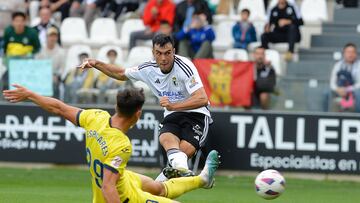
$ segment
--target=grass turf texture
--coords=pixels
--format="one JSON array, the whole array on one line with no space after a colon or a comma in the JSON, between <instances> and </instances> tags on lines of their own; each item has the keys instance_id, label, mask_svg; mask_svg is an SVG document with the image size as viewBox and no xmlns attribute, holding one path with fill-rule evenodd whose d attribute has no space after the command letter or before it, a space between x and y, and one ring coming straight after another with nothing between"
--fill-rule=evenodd
<instances>
[{"instance_id":1,"label":"grass turf texture","mask_svg":"<svg viewBox=\"0 0 360 203\"><path fill-rule=\"evenodd\" d=\"M40 203L44 202L61 203L72 203L91 202L91 187L90 176L87 171L80 169L63 168L37 169L0 168L0 203ZM354 182L320 181L308 180L288 179L285 193L277 199L270 201L274 203L333 203L349 203L360 202L360 183ZM177 200L186 203L246 203L269 202L269 200L263 200L255 194L253 182L255 177L229 177L221 176L216 178L216 185L213 189L209 190L200 189L186 194Z\"/></svg>"}]
</instances>

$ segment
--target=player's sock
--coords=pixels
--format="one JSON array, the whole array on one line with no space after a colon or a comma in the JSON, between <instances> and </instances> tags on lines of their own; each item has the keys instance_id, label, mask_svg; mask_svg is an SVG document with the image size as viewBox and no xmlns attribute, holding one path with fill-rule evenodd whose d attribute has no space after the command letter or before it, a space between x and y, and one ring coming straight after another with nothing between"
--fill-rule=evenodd
<instances>
[{"instance_id":1,"label":"player's sock","mask_svg":"<svg viewBox=\"0 0 360 203\"><path fill-rule=\"evenodd\" d=\"M165 197L172 199L176 198L181 195L192 190L199 188L203 186L203 182L200 176L195 176L191 177L187 177L175 178L169 180L165 182L163 182L164 185L166 190L166 194Z\"/></svg>"},{"instance_id":2,"label":"player's sock","mask_svg":"<svg viewBox=\"0 0 360 203\"><path fill-rule=\"evenodd\" d=\"M162 170L160 173L155 180L155 181L159 182L163 182L168 180L168 179L164 174Z\"/></svg>"},{"instance_id":3,"label":"player's sock","mask_svg":"<svg viewBox=\"0 0 360 203\"><path fill-rule=\"evenodd\" d=\"M188 158L186 154L178 149L174 148L167 150L167 155L170 166L171 166L174 168L189 169L188 166Z\"/></svg>"}]
</instances>

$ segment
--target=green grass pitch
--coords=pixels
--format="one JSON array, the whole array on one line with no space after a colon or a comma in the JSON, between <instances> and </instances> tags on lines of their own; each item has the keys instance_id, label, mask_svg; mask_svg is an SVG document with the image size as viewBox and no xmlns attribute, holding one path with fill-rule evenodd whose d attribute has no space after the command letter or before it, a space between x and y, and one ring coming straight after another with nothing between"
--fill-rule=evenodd
<instances>
[{"instance_id":1,"label":"green grass pitch","mask_svg":"<svg viewBox=\"0 0 360 203\"><path fill-rule=\"evenodd\" d=\"M186 203L259 203L265 202L280 203L355 203L360 202L360 183L354 182L321 181L309 180L287 179L286 191L282 196L275 200L264 200L255 195L253 181L255 177L232 177L220 176L216 178L216 185L213 189L209 190L200 189L186 194L177 200ZM74 203L91 202L91 195L90 176L87 171L81 169L65 168L38 169L0 168L0 203L40 203L44 202L59 203Z\"/></svg>"}]
</instances>

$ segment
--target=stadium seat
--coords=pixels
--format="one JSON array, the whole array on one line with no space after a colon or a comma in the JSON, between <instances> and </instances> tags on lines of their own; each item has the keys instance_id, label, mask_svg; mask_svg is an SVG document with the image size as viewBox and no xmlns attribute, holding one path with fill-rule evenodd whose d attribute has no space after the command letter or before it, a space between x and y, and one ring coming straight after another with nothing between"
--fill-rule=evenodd
<instances>
[{"instance_id":1,"label":"stadium seat","mask_svg":"<svg viewBox=\"0 0 360 203\"><path fill-rule=\"evenodd\" d=\"M214 27L216 38L214 42L212 44L215 50L225 50L232 47L233 45L233 39L231 30L235 23L235 21L222 21L224 22L220 22L218 25L214 26Z\"/></svg>"},{"instance_id":2,"label":"stadium seat","mask_svg":"<svg viewBox=\"0 0 360 203\"><path fill-rule=\"evenodd\" d=\"M225 53L223 57L224 60L228 60L233 61L237 60L242 61L248 61L249 59L249 57L247 51L244 49L228 49Z\"/></svg>"},{"instance_id":3,"label":"stadium seat","mask_svg":"<svg viewBox=\"0 0 360 203\"><path fill-rule=\"evenodd\" d=\"M121 28L121 32L120 41L117 43L123 48L127 48L129 44L130 36L131 33L135 31L145 30L145 27L142 20L140 19L127 19L123 24Z\"/></svg>"},{"instance_id":4,"label":"stadium seat","mask_svg":"<svg viewBox=\"0 0 360 203\"><path fill-rule=\"evenodd\" d=\"M77 17L70 17L65 19L62 23L60 29L62 45L69 46L74 44L85 43L88 41L88 36L84 19Z\"/></svg>"},{"instance_id":5,"label":"stadium seat","mask_svg":"<svg viewBox=\"0 0 360 203\"><path fill-rule=\"evenodd\" d=\"M90 32L90 36L89 45L94 46L99 46L107 44L115 44L118 39L118 34L115 21L111 18L99 18L95 19L91 26Z\"/></svg>"},{"instance_id":6,"label":"stadium seat","mask_svg":"<svg viewBox=\"0 0 360 203\"><path fill-rule=\"evenodd\" d=\"M269 49L268 48L265 52L265 55L266 59L270 61L277 75L283 76L283 73L281 65L281 58L279 52L275 50Z\"/></svg>"},{"instance_id":7,"label":"stadium seat","mask_svg":"<svg viewBox=\"0 0 360 203\"><path fill-rule=\"evenodd\" d=\"M326 0L303 0L301 6L301 13L304 21L307 22L316 22L314 23L326 21L328 20L327 5Z\"/></svg>"},{"instance_id":8,"label":"stadium seat","mask_svg":"<svg viewBox=\"0 0 360 203\"><path fill-rule=\"evenodd\" d=\"M90 54L89 55L90 58L92 56L92 52L90 47L87 45L73 45L68 49L65 63L65 67L64 72L62 76L62 79L65 79L66 76L69 71L75 68L79 65L79 54L84 53Z\"/></svg>"},{"instance_id":9,"label":"stadium seat","mask_svg":"<svg viewBox=\"0 0 360 203\"><path fill-rule=\"evenodd\" d=\"M127 58L126 65L126 67L130 67L137 66L143 63L153 59L152 49L148 47L141 46L137 46L131 49Z\"/></svg>"},{"instance_id":10,"label":"stadium seat","mask_svg":"<svg viewBox=\"0 0 360 203\"><path fill-rule=\"evenodd\" d=\"M33 0L29 2L29 17L31 22L36 18L40 15L39 14L40 1L33 1Z\"/></svg>"},{"instance_id":11,"label":"stadium seat","mask_svg":"<svg viewBox=\"0 0 360 203\"><path fill-rule=\"evenodd\" d=\"M112 45L107 45L100 48L98 54L97 53L97 58L98 60L106 62L106 63L109 62L107 56L106 56L108 51L112 49L116 51L118 55L116 60L116 64L120 65L124 64L124 58L122 49L120 47Z\"/></svg>"},{"instance_id":12,"label":"stadium seat","mask_svg":"<svg viewBox=\"0 0 360 203\"><path fill-rule=\"evenodd\" d=\"M257 41L261 41L261 35L263 34L266 23L265 21L254 21L253 24L255 28L256 31Z\"/></svg>"},{"instance_id":13,"label":"stadium seat","mask_svg":"<svg viewBox=\"0 0 360 203\"><path fill-rule=\"evenodd\" d=\"M241 10L245 9L245 8L250 10L250 18L249 16L250 21L259 20L266 20L266 16L264 2L263 0L241 0L238 5L238 12L241 12Z\"/></svg>"},{"instance_id":14,"label":"stadium seat","mask_svg":"<svg viewBox=\"0 0 360 203\"><path fill-rule=\"evenodd\" d=\"M35 17L31 19L30 26L33 27L39 24L41 21L40 17Z\"/></svg>"}]
</instances>

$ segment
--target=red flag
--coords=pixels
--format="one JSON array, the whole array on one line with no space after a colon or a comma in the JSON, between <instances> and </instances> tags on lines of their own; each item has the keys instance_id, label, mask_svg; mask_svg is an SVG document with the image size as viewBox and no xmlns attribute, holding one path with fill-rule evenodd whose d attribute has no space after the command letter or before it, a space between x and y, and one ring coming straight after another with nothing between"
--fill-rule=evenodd
<instances>
[{"instance_id":1,"label":"red flag","mask_svg":"<svg viewBox=\"0 0 360 203\"><path fill-rule=\"evenodd\" d=\"M206 92L210 100L212 106L241 106L246 107L251 106L252 95L254 82L253 72L253 62L228 61L212 59L195 59L193 62L197 68L202 81Z\"/></svg>"}]
</instances>

